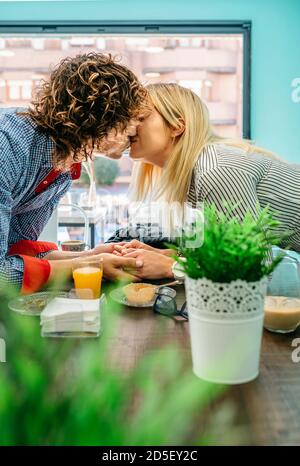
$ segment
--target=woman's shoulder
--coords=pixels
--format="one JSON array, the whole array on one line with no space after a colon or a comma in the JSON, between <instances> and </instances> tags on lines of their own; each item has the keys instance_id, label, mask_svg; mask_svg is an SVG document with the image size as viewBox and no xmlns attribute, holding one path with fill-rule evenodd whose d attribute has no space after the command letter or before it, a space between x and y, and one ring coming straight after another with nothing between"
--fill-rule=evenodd
<instances>
[{"instance_id":1,"label":"woman's shoulder","mask_svg":"<svg viewBox=\"0 0 300 466\"><path fill-rule=\"evenodd\" d=\"M244 172L261 172L261 170L266 168L265 165L269 165L271 160L259 154L249 154L241 148L222 143L214 143L205 146L201 152L197 161L195 168L198 172L203 174L212 170L225 168L235 170L240 170Z\"/></svg>"},{"instance_id":2,"label":"woman's shoulder","mask_svg":"<svg viewBox=\"0 0 300 466\"><path fill-rule=\"evenodd\" d=\"M199 155L194 168L197 172L205 173L205 172L218 167L218 152L215 144L206 144Z\"/></svg>"},{"instance_id":3,"label":"woman's shoulder","mask_svg":"<svg viewBox=\"0 0 300 466\"><path fill-rule=\"evenodd\" d=\"M240 149L233 147L220 143L212 143L204 146L196 162L195 169L200 172L204 173L211 170L216 169L221 166L228 161L231 165L237 157L242 157L243 153Z\"/></svg>"}]
</instances>

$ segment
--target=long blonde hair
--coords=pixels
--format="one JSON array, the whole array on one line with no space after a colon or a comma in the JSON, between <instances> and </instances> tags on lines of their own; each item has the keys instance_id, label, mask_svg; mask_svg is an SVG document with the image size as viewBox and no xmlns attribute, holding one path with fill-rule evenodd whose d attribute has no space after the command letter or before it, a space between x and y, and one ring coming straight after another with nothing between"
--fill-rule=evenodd
<instances>
[{"instance_id":1,"label":"long blonde hair","mask_svg":"<svg viewBox=\"0 0 300 466\"><path fill-rule=\"evenodd\" d=\"M181 120L186 124L183 134L174 138L172 151L165 166L161 168L145 162L136 162L134 167L131 188L134 200L142 201L151 191L155 199L163 198L168 202L174 202L185 203L194 167L198 158L205 146L214 143L221 143L239 148L247 153L258 153L274 159L281 160L276 155L264 149L254 146L250 141L243 139L233 139L223 138L216 135L210 123L208 109L202 100L191 90L174 83L157 83L146 86L154 106L162 117L167 127L178 128Z\"/></svg>"}]
</instances>

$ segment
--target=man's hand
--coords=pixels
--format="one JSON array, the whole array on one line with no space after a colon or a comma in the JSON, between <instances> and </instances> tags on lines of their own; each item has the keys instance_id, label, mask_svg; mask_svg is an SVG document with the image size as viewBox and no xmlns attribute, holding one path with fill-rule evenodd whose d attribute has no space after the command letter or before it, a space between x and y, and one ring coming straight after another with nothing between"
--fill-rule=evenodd
<instances>
[{"instance_id":1,"label":"man's hand","mask_svg":"<svg viewBox=\"0 0 300 466\"><path fill-rule=\"evenodd\" d=\"M126 259L129 258L136 259L140 267L135 271L135 276L141 279L154 279L169 278L173 278L172 267L174 260L157 252L143 249L135 249L122 257Z\"/></svg>"},{"instance_id":2,"label":"man's hand","mask_svg":"<svg viewBox=\"0 0 300 466\"><path fill-rule=\"evenodd\" d=\"M143 265L142 259L129 257L119 257L113 254L107 253L101 253L103 254L91 255L88 257L77 256L77 258L57 260L49 260L50 268L49 281L65 279L66 281L72 277L72 272L76 266L82 264L83 261L90 260L96 260L103 259L103 271L104 277L110 280L140 281L137 275L139 270Z\"/></svg>"}]
</instances>

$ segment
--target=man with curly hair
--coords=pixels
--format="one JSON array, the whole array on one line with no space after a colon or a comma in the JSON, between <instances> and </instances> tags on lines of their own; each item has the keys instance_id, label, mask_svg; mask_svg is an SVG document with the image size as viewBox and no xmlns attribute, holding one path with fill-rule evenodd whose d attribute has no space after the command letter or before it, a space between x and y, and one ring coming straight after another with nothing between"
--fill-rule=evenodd
<instances>
[{"instance_id":1,"label":"man with curly hair","mask_svg":"<svg viewBox=\"0 0 300 466\"><path fill-rule=\"evenodd\" d=\"M59 251L54 243L38 241L39 236L61 198L70 187L72 180L80 177L81 162L91 157L94 149L105 153L114 158L119 157L128 144L129 136L135 134L135 119L146 104L146 91L132 72L108 55L97 53L89 53L63 59L52 72L49 79L43 83L32 105L23 111L16 109L3 109L0 118L0 282L9 282L21 288L22 293L35 292L62 273L67 277L71 277L73 258L81 260L82 256L102 257L104 262L104 276L110 279L134 278L128 271L134 272L136 268L142 265L135 260L112 255L114 244L99 245L92 250L79 253Z\"/></svg>"}]
</instances>

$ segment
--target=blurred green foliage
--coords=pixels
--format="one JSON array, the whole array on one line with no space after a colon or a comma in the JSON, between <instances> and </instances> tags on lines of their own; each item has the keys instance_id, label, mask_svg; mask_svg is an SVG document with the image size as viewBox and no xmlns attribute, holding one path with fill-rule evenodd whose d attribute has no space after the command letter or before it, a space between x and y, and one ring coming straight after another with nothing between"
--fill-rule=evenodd
<instances>
[{"instance_id":1,"label":"blurred green foliage","mask_svg":"<svg viewBox=\"0 0 300 466\"><path fill-rule=\"evenodd\" d=\"M0 445L183 445L204 443L212 442L202 436L203 428L198 416L208 403L223 391L224 387L210 384L200 380L192 374L191 368L186 366L183 356L179 348L167 347L156 352L148 352L134 370L124 371L112 365L109 358L120 310L110 303L102 316L103 336L95 339L54 339L41 337L39 318L19 315L9 310L6 303L13 296L2 291L0 312L1 336L5 338L7 349L7 362L0 365Z\"/></svg>"},{"instance_id":2,"label":"blurred green foliage","mask_svg":"<svg viewBox=\"0 0 300 466\"><path fill-rule=\"evenodd\" d=\"M108 158L102 157L98 157L94 159L95 174L97 185L112 185L120 172L120 168L117 162ZM89 177L86 171L82 168L81 176L77 183L89 184L90 182Z\"/></svg>"}]
</instances>

